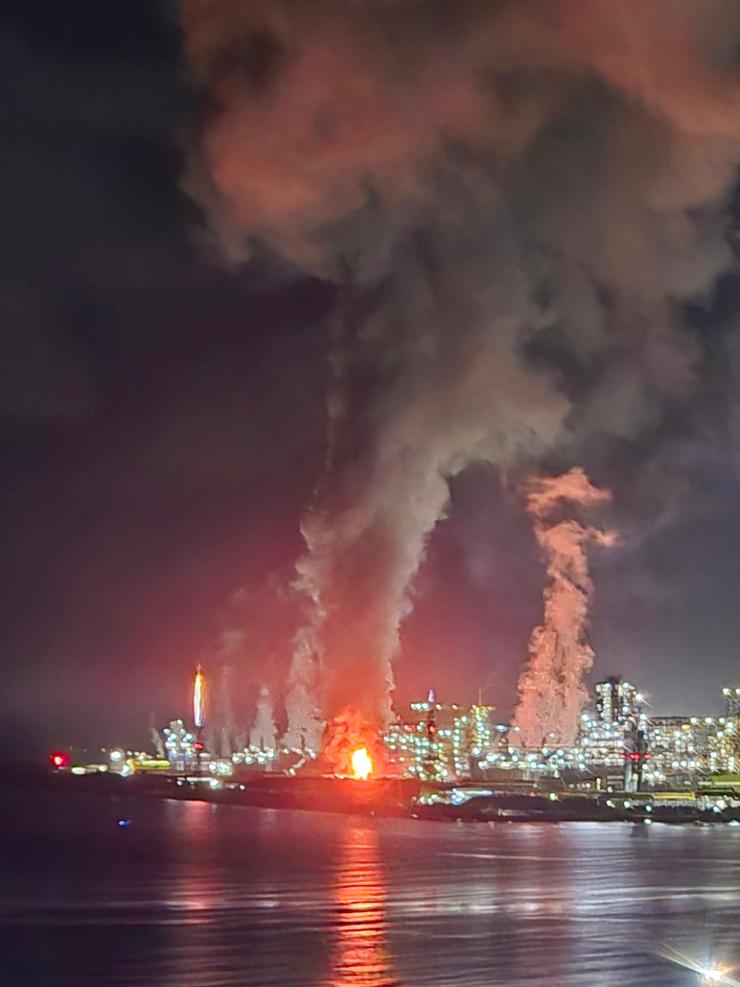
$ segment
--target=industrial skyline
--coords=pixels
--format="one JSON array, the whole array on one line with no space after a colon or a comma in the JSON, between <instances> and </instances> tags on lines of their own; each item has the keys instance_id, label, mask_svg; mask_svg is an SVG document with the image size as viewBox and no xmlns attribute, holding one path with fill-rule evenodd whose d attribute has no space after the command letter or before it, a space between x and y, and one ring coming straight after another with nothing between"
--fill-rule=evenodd
<instances>
[{"instance_id":1,"label":"industrial skyline","mask_svg":"<svg viewBox=\"0 0 740 987\"><path fill-rule=\"evenodd\" d=\"M166 769L186 776L189 772L224 779L241 769L293 774L335 773L360 778L390 776L449 784L469 780L510 784L513 778L531 782L560 777L576 790L639 790L691 788L713 775L735 776L740 785L740 685L724 686L718 693L724 707L719 715L700 710L670 715L654 715L651 698L626 679L614 675L596 683L580 712L577 733L565 742L553 733L532 744L516 723L502 722L494 706L479 700L471 705L445 701L432 688L425 699L412 701L376 739L359 734L342 745L347 758L339 764L318 745L314 749L290 746L289 731L282 736L278 733L269 691L263 686L252 721L225 723L222 709L206 697L219 693L201 664L193 676L193 710L190 719L177 717L150 732L154 749L137 755L120 747L111 748L109 770L128 772ZM70 753L56 749L49 758L55 768L70 767ZM323 735L335 743L337 738L325 730Z\"/></svg>"},{"instance_id":2,"label":"industrial skyline","mask_svg":"<svg viewBox=\"0 0 740 987\"><path fill-rule=\"evenodd\" d=\"M445 60L461 102L447 105L444 124L470 152L446 171L447 146L429 118L411 129L354 20L340 22L374 86L366 109L420 142L393 145L404 159L389 171L356 143L339 85L305 89L309 105L339 121L352 154L345 192L365 165L377 178L377 212L362 209L321 251L365 258L357 271L357 296L348 297L331 266L313 266L287 228L297 217L295 200L280 217L264 199L261 230L233 229L237 241L261 244L243 261L225 261L212 201L187 196L182 179L195 166L179 137L208 101L213 49L200 48L198 4L182 29L154 3L135 15L86 3L72 15L11 6L3 13L10 72L39 82L9 93L14 137L3 175L13 194L3 302L8 345L1 415L5 542L0 653L9 673L3 749L10 755L82 729L90 741L108 726L133 740L141 729L135 698L145 693L155 714L186 693L182 661L231 661L237 678L235 717L267 686L282 717L291 676L302 682L295 634L316 628L296 579L297 561L307 584L328 575L300 532L306 518L351 520L340 494L352 490L351 464L372 423L389 423L376 448L406 433L385 414L384 393L413 401L403 422L428 428L447 478L445 492L419 459L406 477L390 473L383 508L417 502L394 483L424 481L430 518L440 497L448 503L425 544L396 643L389 621L400 596L376 613L375 627L385 622L399 708L410 702L420 681L471 702L480 684L495 683L496 703L510 716L532 629L542 624L545 565L520 486L539 467L552 478L578 466L613 498L607 514L592 519L619 532L622 546L589 554L595 597L589 633L597 678L618 667L672 710L713 705L713 681L731 680L737 663L740 497L736 468L734 355L739 293L735 258L737 205L724 137L686 133L668 87L645 104L626 77L605 76L597 53L563 47L556 66L533 20L530 52L582 125L579 132L554 104L540 105L512 46L512 73L523 72L518 112L537 127L502 147L490 146L483 130L497 93L477 88L488 67ZM446 375L465 361L400 367L405 384L372 377L372 402L343 403L330 370L338 313L352 325L367 314L380 339L406 339L411 354L416 327L452 344L459 311L483 375L459 391ZM510 470L508 447L471 446L455 458L477 407L516 396L485 385L508 362L511 342L522 361L504 382L533 385L511 418L503 405L485 421L506 421L509 437L542 407L538 442L567 408L566 432L545 457ZM416 160L442 182L424 189L412 240L404 240L391 175L416 175ZM699 118L721 127L711 108L725 91L724 67L703 50L696 56L698 90L683 94ZM321 54L331 19L328 6L305 47L299 25L264 24L276 47ZM310 507L327 459L327 407L354 408L336 448L338 474L320 482L323 503ZM626 242L656 251L639 269L655 271L659 317L642 319L644 294ZM253 191L258 174L287 174L297 165L291 144L274 167L250 157L232 203ZM391 581L370 568L359 598L335 599L353 635L362 627L358 607ZM418 32L411 64L447 43L448 35L434 19ZM460 34L489 38L486 8L471 4ZM310 224L323 202L348 205L354 198L306 188ZM588 241L597 213L585 202L609 203L598 242L614 252L608 259ZM597 150L637 130L635 161ZM512 315L501 354L486 349L500 312ZM435 203L440 196L463 209L461 228L448 229ZM666 182L665 211L648 217L639 202ZM281 100L297 82L278 59L273 84ZM205 116L200 137L215 154L220 120ZM723 150L715 171L693 170L717 139ZM689 14L670 57L693 51ZM351 350L346 383L363 380L362 353ZM524 297L555 306L521 321ZM342 624L319 631L348 654ZM214 46L231 43L232 33L219 21L211 34ZM655 43L654 25L635 19L646 47ZM499 200L510 202L513 230L494 211ZM260 125L278 141L280 120L266 114ZM389 7L388 45L403 44ZM227 128L217 150L241 154ZM551 264L554 255L579 261L565 271ZM420 73L419 106L433 81ZM664 327L648 340L640 334L645 323ZM510 170L487 166L511 153ZM53 83L61 61L70 85ZM502 279L485 291L490 265ZM256 10L245 4L244 38ZM483 194L504 175L500 196ZM180 72L185 57L194 60L192 76Z\"/></svg>"}]
</instances>

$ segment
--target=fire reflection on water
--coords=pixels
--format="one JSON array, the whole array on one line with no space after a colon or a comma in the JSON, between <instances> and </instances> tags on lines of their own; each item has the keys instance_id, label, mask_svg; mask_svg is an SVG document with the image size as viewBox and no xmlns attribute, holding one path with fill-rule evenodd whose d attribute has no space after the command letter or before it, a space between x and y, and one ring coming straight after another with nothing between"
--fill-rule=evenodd
<instances>
[{"instance_id":1,"label":"fire reflection on water","mask_svg":"<svg viewBox=\"0 0 740 987\"><path fill-rule=\"evenodd\" d=\"M386 901L387 889L380 859L377 830L359 825L346 828L340 851L335 897L337 909L337 937L329 973L325 987L401 987L393 974L390 954L387 942Z\"/></svg>"}]
</instances>

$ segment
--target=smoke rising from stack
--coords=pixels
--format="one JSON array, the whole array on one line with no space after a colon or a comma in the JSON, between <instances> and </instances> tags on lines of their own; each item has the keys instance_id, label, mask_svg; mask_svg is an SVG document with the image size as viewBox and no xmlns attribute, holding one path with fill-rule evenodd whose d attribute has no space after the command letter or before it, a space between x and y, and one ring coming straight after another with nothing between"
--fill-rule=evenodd
<instances>
[{"instance_id":1,"label":"smoke rising from stack","mask_svg":"<svg viewBox=\"0 0 740 987\"><path fill-rule=\"evenodd\" d=\"M692 391L701 356L683 324L682 303L700 298L732 261L724 233L725 209L740 154L739 8L735 0L661 0L627 6L620 0L437 3L432 0L293 1L183 0L182 17L186 54L205 96L194 131L188 187L204 206L225 253L236 263L265 248L293 267L336 284L327 464L303 524L306 547L297 572L311 609L292 664L292 733L305 736L317 706L331 719L348 707L374 727L388 719L399 633L428 538L449 507L449 480L473 462L490 461L512 476L536 469L546 455L578 463L588 450L645 434Z\"/></svg>"},{"instance_id":2,"label":"smoke rising from stack","mask_svg":"<svg viewBox=\"0 0 740 987\"><path fill-rule=\"evenodd\" d=\"M588 544L611 546L617 543L617 533L585 524L569 516L575 508L589 509L609 504L611 492L593 486L582 469L575 468L560 476L536 478L525 489L527 510L533 520L535 533L546 562L543 623L534 629L530 639L528 658L518 683L519 698L511 724L520 731L518 739L527 746L571 744L575 741L581 709L589 697L583 679L593 664L594 652L587 640L590 605L593 593L586 550Z\"/></svg>"},{"instance_id":3,"label":"smoke rising from stack","mask_svg":"<svg viewBox=\"0 0 740 987\"><path fill-rule=\"evenodd\" d=\"M260 690L256 708L255 720L250 733L249 741L251 748L273 753L277 747L277 732L273 712L272 702L269 690L264 684Z\"/></svg>"},{"instance_id":4,"label":"smoke rising from stack","mask_svg":"<svg viewBox=\"0 0 740 987\"><path fill-rule=\"evenodd\" d=\"M287 748L295 750L319 750L324 724L322 711L319 705L321 669L319 662L319 647L313 628L309 626L299 630L295 637L286 702L288 726L283 742Z\"/></svg>"}]
</instances>

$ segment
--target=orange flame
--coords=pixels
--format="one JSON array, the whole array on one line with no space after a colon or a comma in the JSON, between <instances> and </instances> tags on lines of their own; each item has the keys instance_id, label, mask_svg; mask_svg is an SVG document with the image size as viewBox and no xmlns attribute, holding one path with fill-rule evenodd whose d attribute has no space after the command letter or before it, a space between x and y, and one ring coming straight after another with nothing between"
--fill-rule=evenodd
<instances>
[{"instance_id":1,"label":"orange flame","mask_svg":"<svg viewBox=\"0 0 740 987\"><path fill-rule=\"evenodd\" d=\"M373 770L373 761L366 747L356 749L352 752L351 757L352 773L354 778L360 780L366 780L371 774Z\"/></svg>"},{"instance_id":2,"label":"orange flame","mask_svg":"<svg viewBox=\"0 0 740 987\"><path fill-rule=\"evenodd\" d=\"M205 703L205 694L204 676L202 667L198 664L196 671L193 694L193 703L194 723L197 729L204 727Z\"/></svg>"},{"instance_id":3,"label":"orange flame","mask_svg":"<svg viewBox=\"0 0 740 987\"><path fill-rule=\"evenodd\" d=\"M347 709L327 725L322 754L327 766L338 776L365 779L377 771L381 773L384 762L382 746L377 731L373 729L362 714L355 710Z\"/></svg>"}]
</instances>

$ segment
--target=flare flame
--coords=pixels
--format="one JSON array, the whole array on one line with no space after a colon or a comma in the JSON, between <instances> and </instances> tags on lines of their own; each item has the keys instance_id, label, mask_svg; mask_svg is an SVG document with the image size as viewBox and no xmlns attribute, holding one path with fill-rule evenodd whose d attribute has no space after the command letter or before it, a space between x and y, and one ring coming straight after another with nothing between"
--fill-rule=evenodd
<instances>
[{"instance_id":1,"label":"flare flame","mask_svg":"<svg viewBox=\"0 0 740 987\"><path fill-rule=\"evenodd\" d=\"M205 722L205 680L202 666L198 665L196 671L193 692L193 714L195 727L199 729L203 727Z\"/></svg>"}]
</instances>

